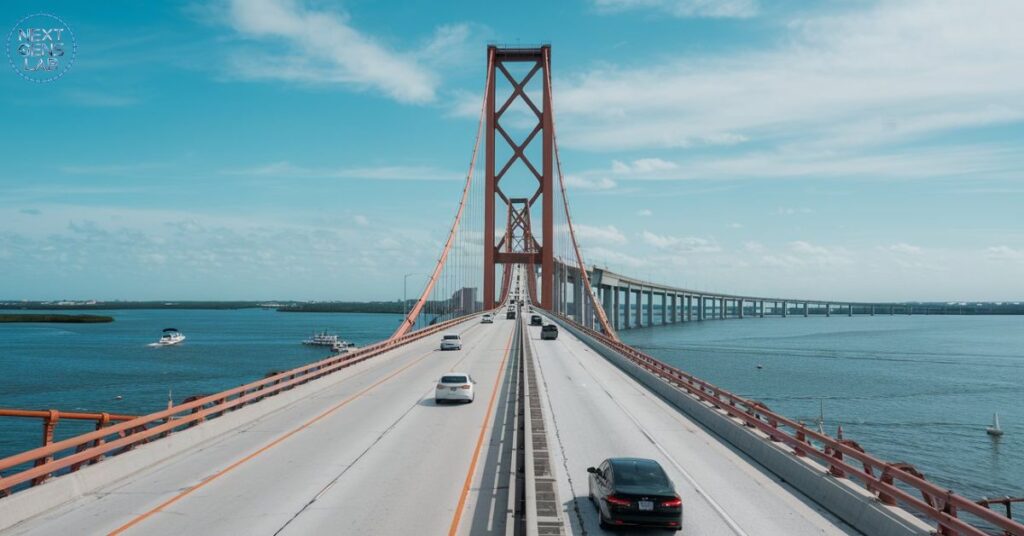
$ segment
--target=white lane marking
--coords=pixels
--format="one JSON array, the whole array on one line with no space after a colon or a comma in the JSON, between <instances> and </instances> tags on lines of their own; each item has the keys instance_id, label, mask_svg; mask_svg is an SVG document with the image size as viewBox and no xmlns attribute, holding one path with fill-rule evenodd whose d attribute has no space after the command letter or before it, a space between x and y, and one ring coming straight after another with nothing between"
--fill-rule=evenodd
<instances>
[{"instance_id":1,"label":"white lane marking","mask_svg":"<svg viewBox=\"0 0 1024 536\"><path fill-rule=\"evenodd\" d=\"M578 364L595 382L615 404L634 424L648 440L651 444L655 446L689 482L700 496L704 498L707 502L726 523L735 534L742 536L749 536L725 510L721 505L714 500L687 470L658 442L654 438L635 416L630 412L612 395L601 381L583 365L579 357L569 346L565 345L566 349L575 357ZM603 359L601 356L595 356Z\"/></svg>"}]
</instances>

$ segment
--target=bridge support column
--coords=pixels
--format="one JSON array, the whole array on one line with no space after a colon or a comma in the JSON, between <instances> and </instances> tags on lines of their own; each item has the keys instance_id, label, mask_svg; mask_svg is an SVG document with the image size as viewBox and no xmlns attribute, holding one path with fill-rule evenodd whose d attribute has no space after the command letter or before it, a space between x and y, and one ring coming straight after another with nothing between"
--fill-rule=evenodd
<instances>
[{"instance_id":1,"label":"bridge support column","mask_svg":"<svg viewBox=\"0 0 1024 536\"><path fill-rule=\"evenodd\" d=\"M741 319L745 318L744 317L744 310L745 300L741 299L738 302L738 317Z\"/></svg>"},{"instance_id":2,"label":"bridge support column","mask_svg":"<svg viewBox=\"0 0 1024 536\"><path fill-rule=\"evenodd\" d=\"M653 326L655 322L654 321L654 293L653 288L647 292L647 326Z\"/></svg>"},{"instance_id":3,"label":"bridge support column","mask_svg":"<svg viewBox=\"0 0 1024 536\"><path fill-rule=\"evenodd\" d=\"M613 306L614 313L612 314L614 325L614 329L617 330L621 329L620 320L621 315L620 306L620 297L621 289L616 286L610 287L612 292Z\"/></svg>"},{"instance_id":4,"label":"bridge support column","mask_svg":"<svg viewBox=\"0 0 1024 536\"><path fill-rule=\"evenodd\" d=\"M783 301L785 302L782 302L782 315L784 318L788 316L788 302Z\"/></svg>"},{"instance_id":5,"label":"bridge support column","mask_svg":"<svg viewBox=\"0 0 1024 536\"><path fill-rule=\"evenodd\" d=\"M875 306L873 303L870 307L870 316L874 316L875 314Z\"/></svg>"},{"instance_id":6,"label":"bridge support column","mask_svg":"<svg viewBox=\"0 0 1024 536\"><path fill-rule=\"evenodd\" d=\"M642 329L643 325L643 287L637 288L637 327Z\"/></svg>"},{"instance_id":7,"label":"bridge support column","mask_svg":"<svg viewBox=\"0 0 1024 536\"><path fill-rule=\"evenodd\" d=\"M661 321L662 325L668 324L668 295L666 291L661 294L661 304L662 308L661 313Z\"/></svg>"},{"instance_id":8,"label":"bridge support column","mask_svg":"<svg viewBox=\"0 0 1024 536\"><path fill-rule=\"evenodd\" d=\"M626 286L624 296L626 299L626 311L623 317L623 329L630 329L630 317L633 313L630 307L633 289Z\"/></svg>"},{"instance_id":9,"label":"bridge support column","mask_svg":"<svg viewBox=\"0 0 1024 536\"><path fill-rule=\"evenodd\" d=\"M575 279L573 287L573 293L574 311L576 314L577 321L581 324L586 325L584 313L584 309L586 305L587 300L583 299L583 293L584 285L582 279L581 280L582 275L578 275Z\"/></svg>"},{"instance_id":10,"label":"bridge support column","mask_svg":"<svg viewBox=\"0 0 1024 536\"><path fill-rule=\"evenodd\" d=\"M826 316L829 317L831 316L831 304L825 304Z\"/></svg>"},{"instance_id":11,"label":"bridge support column","mask_svg":"<svg viewBox=\"0 0 1024 536\"><path fill-rule=\"evenodd\" d=\"M848 307L848 316L851 317L853 316L853 304L849 304Z\"/></svg>"},{"instance_id":12,"label":"bridge support column","mask_svg":"<svg viewBox=\"0 0 1024 536\"><path fill-rule=\"evenodd\" d=\"M705 320L705 300L704 296L697 296L698 304L698 320L702 321Z\"/></svg>"},{"instance_id":13,"label":"bridge support column","mask_svg":"<svg viewBox=\"0 0 1024 536\"><path fill-rule=\"evenodd\" d=\"M803 308L803 313L804 317L808 317L809 315L809 304L806 302L805 301Z\"/></svg>"},{"instance_id":14,"label":"bridge support column","mask_svg":"<svg viewBox=\"0 0 1024 536\"><path fill-rule=\"evenodd\" d=\"M719 315L720 319L725 319L726 315L726 300L723 296L723 298L720 298L719 303L720 307L719 311Z\"/></svg>"},{"instance_id":15,"label":"bridge support column","mask_svg":"<svg viewBox=\"0 0 1024 536\"><path fill-rule=\"evenodd\" d=\"M765 302L766 301L762 300L759 303L759 317L764 319L765 315Z\"/></svg>"},{"instance_id":16,"label":"bridge support column","mask_svg":"<svg viewBox=\"0 0 1024 536\"><path fill-rule=\"evenodd\" d=\"M602 297L602 305L604 309L606 317L610 319L614 317L612 310L612 297L610 292L612 289L612 287L601 287Z\"/></svg>"},{"instance_id":17,"label":"bridge support column","mask_svg":"<svg viewBox=\"0 0 1024 536\"><path fill-rule=\"evenodd\" d=\"M671 297L671 323L677 323L679 318L679 312L677 307L678 303L678 295L674 294Z\"/></svg>"}]
</instances>

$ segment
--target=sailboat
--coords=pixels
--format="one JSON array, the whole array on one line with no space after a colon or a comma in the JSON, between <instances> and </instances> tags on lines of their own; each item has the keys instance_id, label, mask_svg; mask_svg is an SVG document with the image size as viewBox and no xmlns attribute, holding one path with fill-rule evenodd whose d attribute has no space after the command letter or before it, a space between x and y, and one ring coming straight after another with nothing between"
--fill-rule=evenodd
<instances>
[{"instance_id":1,"label":"sailboat","mask_svg":"<svg viewBox=\"0 0 1024 536\"><path fill-rule=\"evenodd\" d=\"M1002 436L1004 432L1001 428L999 422L998 413L993 413L993 424L986 429L986 433L991 436L996 437Z\"/></svg>"}]
</instances>

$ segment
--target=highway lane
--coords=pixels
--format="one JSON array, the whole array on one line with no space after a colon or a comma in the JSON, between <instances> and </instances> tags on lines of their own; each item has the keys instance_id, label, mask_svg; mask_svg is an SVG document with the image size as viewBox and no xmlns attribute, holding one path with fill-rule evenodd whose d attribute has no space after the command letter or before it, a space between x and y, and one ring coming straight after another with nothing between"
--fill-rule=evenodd
<instances>
[{"instance_id":1,"label":"highway lane","mask_svg":"<svg viewBox=\"0 0 1024 536\"><path fill-rule=\"evenodd\" d=\"M475 524L503 533L506 500L496 482L481 490L481 476L494 472L499 459L489 453L491 423L504 400L506 357L515 322L502 320L487 326L473 320L451 329L463 335L464 349L444 353L436 349L440 335L426 338L297 389L308 389L310 396L128 478L9 529L2 534L103 534L114 533L155 535L204 534L428 534L469 533ZM474 404L434 406L433 393L436 381L443 373L454 370L468 372L477 380ZM497 504L492 516L480 515L480 504ZM158 442L140 448L159 447Z\"/></svg>"},{"instance_id":2,"label":"highway lane","mask_svg":"<svg viewBox=\"0 0 1024 536\"><path fill-rule=\"evenodd\" d=\"M768 473L638 384L565 330L561 330L556 341L539 340L539 327L530 326L527 333L539 373L553 464L559 473L559 493L567 528L574 534L601 534L596 509L588 499L588 466L597 466L604 458L624 456L654 458L665 468L684 501L683 534L736 536L749 535L859 534Z\"/></svg>"}]
</instances>

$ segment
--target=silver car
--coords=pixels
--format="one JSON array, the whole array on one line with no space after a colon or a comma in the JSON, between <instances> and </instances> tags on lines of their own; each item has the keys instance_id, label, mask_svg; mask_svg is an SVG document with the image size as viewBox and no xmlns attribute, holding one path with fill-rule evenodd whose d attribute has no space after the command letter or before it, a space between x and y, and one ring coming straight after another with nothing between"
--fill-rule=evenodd
<instances>
[{"instance_id":1,"label":"silver car","mask_svg":"<svg viewBox=\"0 0 1024 536\"><path fill-rule=\"evenodd\" d=\"M456 334L444 334L440 343L440 348L442 351L447 350L462 350L462 341L460 335Z\"/></svg>"}]
</instances>

